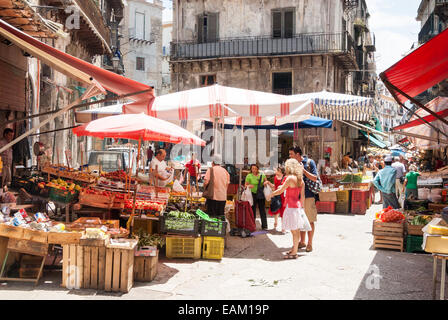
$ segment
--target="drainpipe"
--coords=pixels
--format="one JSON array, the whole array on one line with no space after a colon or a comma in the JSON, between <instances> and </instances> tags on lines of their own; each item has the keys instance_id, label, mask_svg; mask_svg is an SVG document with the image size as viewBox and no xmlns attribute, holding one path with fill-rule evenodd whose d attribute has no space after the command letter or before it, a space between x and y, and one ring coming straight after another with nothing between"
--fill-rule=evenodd
<instances>
[{"instance_id":1,"label":"drainpipe","mask_svg":"<svg viewBox=\"0 0 448 320\"><path fill-rule=\"evenodd\" d=\"M180 0L178 0L177 3L177 9L176 7L177 13L177 19L176 26L177 38L176 40L179 44L179 26L180 18L179 20L180 4ZM179 67L178 65L178 69L176 73L177 83L177 92L179 92ZM176 49L178 49L177 47Z\"/></svg>"}]
</instances>

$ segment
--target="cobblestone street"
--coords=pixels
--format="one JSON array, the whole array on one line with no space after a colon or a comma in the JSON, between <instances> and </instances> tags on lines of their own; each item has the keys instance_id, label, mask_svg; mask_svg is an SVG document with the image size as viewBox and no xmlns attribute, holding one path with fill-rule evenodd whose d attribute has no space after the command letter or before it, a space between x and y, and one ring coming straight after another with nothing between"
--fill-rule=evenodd
<instances>
[{"instance_id":1,"label":"cobblestone street","mask_svg":"<svg viewBox=\"0 0 448 320\"><path fill-rule=\"evenodd\" d=\"M178 260L168 259L163 256L159 259L159 273L152 283L135 283L129 294L116 294L90 290L68 290L60 287L61 279L61 271L47 271L37 288L30 284L9 282L0 284L0 299L189 299L193 300L226 299L307 299L311 300L328 299L366 300L375 299L400 300L407 299L418 300L431 299L432 287L432 259L430 255L403 253L387 250L372 251L372 221L375 213L382 207L374 204L365 216L345 215L319 215L313 253L301 252L299 259L284 261L281 253L289 249L292 235L271 231L266 235L260 235L250 238L228 237L225 255L221 262L209 260ZM269 228L273 227L274 220L269 218ZM379 272L379 277L372 274Z\"/></svg>"}]
</instances>

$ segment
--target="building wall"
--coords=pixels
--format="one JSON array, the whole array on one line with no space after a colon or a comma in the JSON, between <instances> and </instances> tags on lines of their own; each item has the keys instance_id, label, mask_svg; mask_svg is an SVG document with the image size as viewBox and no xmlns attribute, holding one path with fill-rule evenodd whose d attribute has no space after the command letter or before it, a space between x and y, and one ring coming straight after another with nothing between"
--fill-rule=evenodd
<instances>
[{"instance_id":1,"label":"building wall","mask_svg":"<svg viewBox=\"0 0 448 320\"><path fill-rule=\"evenodd\" d=\"M216 74L217 83L222 85L260 91L272 92L273 81L272 80L272 73L277 72L292 72L293 86L293 94L312 92L326 90L337 92L345 92L345 75L342 69L337 63L333 57L328 57L328 69L327 67L327 56L295 56L291 57L256 58L228 59L217 59L210 61L204 61L173 63L171 83L174 90L179 91L200 87L200 76L207 75Z\"/></svg>"},{"instance_id":2,"label":"building wall","mask_svg":"<svg viewBox=\"0 0 448 320\"><path fill-rule=\"evenodd\" d=\"M171 89L171 85L170 62L170 44L172 40L173 25L171 21L163 24L163 29L162 64L162 88L161 95L170 93Z\"/></svg>"},{"instance_id":3,"label":"building wall","mask_svg":"<svg viewBox=\"0 0 448 320\"><path fill-rule=\"evenodd\" d=\"M173 2L174 31L173 36L174 41L187 41L196 40L197 34L197 21L196 16L205 12L215 13L219 11L219 38L234 38L250 36L270 36L272 32L271 29L271 9L295 7L295 33L342 32L342 20L343 16L342 5L342 1L338 0L332 0L326 1L320 0L210 0L208 1L179 1L179 6L177 1Z\"/></svg>"},{"instance_id":4,"label":"building wall","mask_svg":"<svg viewBox=\"0 0 448 320\"><path fill-rule=\"evenodd\" d=\"M124 12L124 18L121 23L121 34L125 37L122 41L121 51L123 55L126 77L151 86L155 86L155 94L160 95L162 88L162 13L163 9L162 2L155 0L151 2L147 2L142 0L130 0L125 7ZM145 26L144 39L153 43L135 40L130 40L129 37L135 36L136 24L136 12L144 13L145 17ZM145 60L145 71L136 70L136 65L137 57L143 57Z\"/></svg>"}]
</instances>

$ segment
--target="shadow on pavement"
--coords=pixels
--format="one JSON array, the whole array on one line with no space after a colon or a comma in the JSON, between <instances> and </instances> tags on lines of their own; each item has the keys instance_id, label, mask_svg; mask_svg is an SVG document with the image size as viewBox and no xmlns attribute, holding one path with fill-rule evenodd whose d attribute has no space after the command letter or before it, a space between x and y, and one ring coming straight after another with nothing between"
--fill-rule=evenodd
<instances>
[{"instance_id":1,"label":"shadow on pavement","mask_svg":"<svg viewBox=\"0 0 448 320\"><path fill-rule=\"evenodd\" d=\"M428 254L414 254L383 249L377 251L359 286L354 299L357 300L428 300L432 299L432 260L432 256Z\"/></svg>"}]
</instances>

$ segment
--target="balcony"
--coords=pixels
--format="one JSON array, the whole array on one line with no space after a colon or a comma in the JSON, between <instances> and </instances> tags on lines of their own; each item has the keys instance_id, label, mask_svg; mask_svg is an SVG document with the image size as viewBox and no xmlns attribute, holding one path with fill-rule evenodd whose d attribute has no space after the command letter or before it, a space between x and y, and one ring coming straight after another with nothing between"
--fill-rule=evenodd
<instances>
[{"instance_id":1,"label":"balcony","mask_svg":"<svg viewBox=\"0 0 448 320\"><path fill-rule=\"evenodd\" d=\"M347 31L343 33L325 34L304 34L296 35L290 38L253 37L222 39L215 42L203 43L198 43L197 41L171 42L171 61L208 59L217 58L252 57L321 54L333 54L339 57L342 63L348 68L357 68L355 57L355 51L353 39Z\"/></svg>"},{"instance_id":2,"label":"balcony","mask_svg":"<svg viewBox=\"0 0 448 320\"><path fill-rule=\"evenodd\" d=\"M428 19L422 28L418 36L419 42L419 44L422 44L428 41L438 34L435 24L435 16L433 12L428 18Z\"/></svg>"},{"instance_id":3,"label":"balcony","mask_svg":"<svg viewBox=\"0 0 448 320\"><path fill-rule=\"evenodd\" d=\"M94 0L46 0L44 5L59 7L64 9L70 6L74 6L79 10L81 19L80 22L79 29L73 29L67 30L72 32L77 40L82 44L91 55L111 54L110 46L111 38L110 30L107 26L103 17L100 9ZM70 12L66 13L65 10L58 10L56 16L52 18L65 25L68 18L71 13Z\"/></svg>"},{"instance_id":4,"label":"balcony","mask_svg":"<svg viewBox=\"0 0 448 320\"><path fill-rule=\"evenodd\" d=\"M372 32L368 32L367 34L366 32L365 47L368 52L375 52L376 50L376 43L375 34Z\"/></svg>"},{"instance_id":5,"label":"balcony","mask_svg":"<svg viewBox=\"0 0 448 320\"><path fill-rule=\"evenodd\" d=\"M436 0L434 13L435 12L438 15L441 20L447 21L448 19L448 0Z\"/></svg>"}]
</instances>

